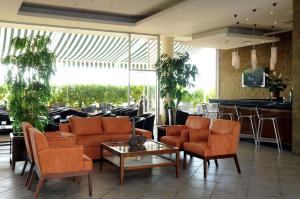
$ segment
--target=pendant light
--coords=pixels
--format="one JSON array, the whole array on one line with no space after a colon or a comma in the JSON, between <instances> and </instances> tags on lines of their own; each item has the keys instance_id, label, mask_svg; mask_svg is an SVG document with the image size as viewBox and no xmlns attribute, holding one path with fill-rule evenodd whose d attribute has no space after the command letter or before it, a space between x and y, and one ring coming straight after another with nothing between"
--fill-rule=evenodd
<instances>
[{"instance_id":1,"label":"pendant light","mask_svg":"<svg viewBox=\"0 0 300 199\"><path fill-rule=\"evenodd\" d=\"M238 48L234 48L233 52L232 53L232 65L235 69L239 69L240 67L240 58L238 50ZM239 23L240 22L236 22L235 27L235 33L237 33L237 26ZM236 19L238 15L236 13L234 16L235 20Z\"/></svg>"},{"instance_id":2,"label":"pendant light","mask_svg":"<svg viewBox=\"0 0 300 199\"><path fill-rule=\"evenodd\" d=\"M275 36L274 26L272 26L273 38L273 40L271 50L270 65L270 70L273 70L271 71L275 70L275 66L277 62L277 48L278 47L274 46ZM275 10L275 6L276 8L277 3L273 3L274 10ZM272 11L272 15L276 12ZM274 24L276 23L274 19Z\"/></svg>"},{"instance_id":3,"label":"pendant light","mask_svg":"<svg viewBox=\"0 0 300 199\"><path fill-rule=\"evenodd\" d=\"M257 65L257 60L256 51L254 43L254 36L255 32L256 24L254 24L252 35L252 39L253 49L251 51L251 63L252 69L256 69ZM256 9L251 10L253 11L253 16L256 11Z\"/></svg>"},{"instance_id":4,"label":"pendant light","mask_svg":"<svg viewBox=\"0 0 300 199\"><path fill-rule=\"evenodd\" d=\"M273 70L271 71L275 70L275 66L277 62L277 47L274 46L274 38L275 40L274 31L274 26L272 26L273 34L273 41L271 49L270 65L270 70Z\"/></svg>"},{"instance_id":5,"label":"pendant light","mask_svg":"<svg viewBox=\"0 0 300 199\"><path fill-rule=\"evenodd\" d=\"M254 43L254 35L256 24L254 24L253 33L253 42L252 40L253 44L253 49L251 51L251 63L252 69L256 69L257 65L257 58L256 51Z\"/></svg>"}]
</instances>

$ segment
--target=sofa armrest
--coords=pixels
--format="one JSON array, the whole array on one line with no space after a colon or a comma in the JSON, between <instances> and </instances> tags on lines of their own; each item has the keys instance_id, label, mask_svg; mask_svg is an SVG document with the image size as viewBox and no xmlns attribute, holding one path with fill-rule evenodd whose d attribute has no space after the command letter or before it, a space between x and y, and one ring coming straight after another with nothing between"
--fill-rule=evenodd
<instances>
[{"instance_id":1,"label":"sofa armrest","mask_svg":"<svg viewBox=\"0 0 300 199\"><path fill-rule=\"evenodd\" d=\"M60 123L59 126L59 131L67 132L71 132L71 131L69 123Z\"/></svg>"},{"instance_id":2,"label":"sofa armrest","mask_svg":"<svg viewBox=\"0 0 300 199\"><path fill-rule=\"evenodd\" d=\"M74 146L70 147L53 147L46 149L42 150L38 152L40 168L43 175L48 174L58 173L73 172L81 171L83 168L83 147L81 146Z\"/></svg>"},{"instance_id":3,"label":"sofa armrest","mask_svg":"<svg viewBox=\"0 0 300 199\"><path fill-rule=\"evenodd\" d=\"M181 131L186 128L185 125L173 125L171 126L167 126L166 129L166 135L169 136L181 136Z\"/></svg>"},{"instance_id":4,"label":"sofa armrest","mask_svg":"<svg viewBox=\"0 0 300 199\"><path fill-rule=\"evenodd\" d=\"M136 131L137 136L138 135L147 137L147 139L152 139L152 132L147 130L137 128L135 129Z\"/></svg>"},{"instance_id":5,"label":"sofa armrest","mask_svg":"<svg viewBox=\"0 0 300 199\"><path fill-rule=\"evenodd\" d=\"M207 142L211 133L209 130L190 130L189 134L190 138L190 142L201 142L205 141Z\"/></svg>"},{"instance_id":6,"label":"sofa armrest","mask_svg":"<svg viewBox=\"0 0 300 199\"><path fill-rule=\"evenodd\" d=\"M58 131L54 132L47 132L43 134L46 136L49 145L52 146L72 146L77 145L77 139L76 135L73 134L69 132L65 132Z\"/></svg>"},{"instance_id":7,"label":"sofa armrest","mask_svg":"<svg viewBox=\"0 0 300 199\"><path fill-rule=\"evenodd\" d=\"M232 134L213 134L209 136L208 145L211 150L212 155L221 155L230 154L234 154L237 152L233 150L234 148L233 143L234 145L234 138Z\"/></svg>"}]
</instances>

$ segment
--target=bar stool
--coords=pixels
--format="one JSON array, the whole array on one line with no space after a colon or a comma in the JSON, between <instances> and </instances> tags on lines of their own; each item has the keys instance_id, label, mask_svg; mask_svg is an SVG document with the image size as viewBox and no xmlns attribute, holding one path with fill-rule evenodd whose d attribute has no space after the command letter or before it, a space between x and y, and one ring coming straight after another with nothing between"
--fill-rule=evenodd
<instances>
[{"instance_id":1,"label":"bar stool","mask_svg":"<svg viewBox=\"0 0 300 199\"><path fill-rule=\"evenodd\" d=\"M213 111L215 110L209 110L208 104L206 103L202 103L201 106L202 112L204 115L204 117L211 119L215 119L218 113L217 114L217 110Z\"/></svg>"},{"instance_id":2,"label":"bar stool","mask_svg":"<svg viewBox=\"0 0 300 199\"><path fill-rule=\"evenodd\" d=\"M234 116L234 113L226 112L221 112L219 109L219 105L217 108L217 115L218 119L220 119L224 117L225 116L229 116L231 121L232 119L233 121Z\"/></svg>"},{"instance_id":3,"label":"bar stool","mask_svg":"<svg viewBox=\"0 0 300 199\"><path fill-rule=\"evenodd\" d=\"M277 123L278 118L276 117L263 117L263 116L260 112L259 108L257 107L256 106L256 111L258 119L257 137L257 147L259 147L261 140L265 142L277 143L278 151L280 152L282 149L282 147L280 135L278 125L278 121ZM272 122L275 136L275 138L262 138L262 133L263 125L264 121L270 121Z\"/></svg>"},{"instance_id":4,"label":"bar stool","mask_svg":"<svg viewBox=\"0 0 300 199\"><path fill-rule=\"evenodd\" d=\"M240 109L241 108L235 105L235 110L237 117L238 123L239 121L242 126L242 123L243 119L249 119L251 126L254 142L257 147L256 129L255 115L246 115L241 113ZM242 134L241 132L240 136L243 137L249 137L249 135L247 134Z\"/></svg>"}]
</instances>

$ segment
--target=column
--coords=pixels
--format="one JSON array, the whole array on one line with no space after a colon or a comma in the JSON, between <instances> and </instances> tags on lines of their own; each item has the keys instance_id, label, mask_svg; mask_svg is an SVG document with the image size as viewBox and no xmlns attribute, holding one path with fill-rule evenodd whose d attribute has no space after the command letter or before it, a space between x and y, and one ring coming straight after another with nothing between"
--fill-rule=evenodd
<instances>
[{"instance_id":1,"label":"column","mask_svg":"<svg viewBox=\"0 0 300 199\"><path fill-rule=\"evenodd\" d=\"M293 77L292 75L292 80L294 91L292 110L293 110L292 122L293 128L292 136L293 140L292 147L292 151L297 154L300 154L300 1L298 0L293 0L293 28L292 49L293 47L292 54L292 71Z\"/></svg>"},{"instance_id":2,"label":"column","mask_svg":"<svg viewBox=\"0 0 300 199\"><path fill-rule=\"evenodd\" d=\"M167 54L171 57L175 56L174 55L174 38L172 37L161 37L161 54Z\"/></svg>"},{"instance_id":3,"label":"column","mask_svg":"<svg viewBox=\"0 0 300 199\"><path fill-rule=\"evenodd\" d=\"M171 37L160 36L161 49L160 54L167 54L171 57L175 56L174 55L174 39L175 38ZM164 123L166 119L166 114L164 108L164 106L161 99L160 100L160 96L158 93L158 103L159 103L157 107L159 107L159 117L157 117L157 123L160 124ZM158 81L158 87L160 86Z\"/></svg>"}]
</instances>

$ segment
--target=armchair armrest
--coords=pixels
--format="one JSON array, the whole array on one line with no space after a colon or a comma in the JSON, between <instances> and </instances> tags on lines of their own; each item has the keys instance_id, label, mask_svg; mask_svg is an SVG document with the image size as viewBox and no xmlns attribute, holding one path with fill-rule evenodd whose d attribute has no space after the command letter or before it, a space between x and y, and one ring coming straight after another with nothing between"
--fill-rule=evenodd
<instances>
[{"instance_id":1,"label":"armchair armrest","mask_svg":"<svg viewBox=\"0 0 300 199\"><path fill-rule=\"evenodd\" d=\"M185 125L173 125L171 126L167 126L166 129L166 135L169 136L181 136L181 131L186 128Z\"/></svg>"},{"instance_id":2,"label":"armchair armrest","mask_svg":"<svg viewBox=\"0 0 300 199\"><path fill-rule=\"evenodd\" d=\"M147 139L152 139L152 132L147 130L136 128L135 131L136 129L136 134L139 135L147 137Z\"/></svg>"},{"instance_id":3,"label":"armchair armrest","mask_svg":"<svg viewBox=\"0 0 300 199\"><path fill-rule=\"evenodd\" d=\"M211 153L214 155L219 155L232 154L236 153L236 152L233 145L234 143L234 138L232 134L213 134L209 136L209 138L208 145L211 150Z\"/></svg>"},{"instance_id":4,"label":"armchair armrest","mask_svg":"<svg viewBox=\"0 0 300 199\"><path fill-rule=\"evenodd\" d=\"M39 151L38 154L41 171L43 175L48 174L59 173L74 172L79 171L83 169L83 147L81 146L73 146L71 147L53 147Z\"/></svg>"},{"instance_id":5,"label":"armchair armrest","mask_svg":"<svg viewBox=\"0 0 300 199\"><path fill-rule=\"evenodd\" d=\"M211 131L209 130L191 130L189 133L190 138L190 142L205 142L203 141L207 142L209 138L210 134L211 136Z\"/></svg>"},{"instance_id":6,"label":"armchair armrest","mask_svg":"<svg viewBox=\"0 0 300 199\"><path fill-rule=\"evenodd\" d=\"M183 129L181 132L181 139L182 143L189 142L190 140L190 129Z\"/></svg>"}]
</instances>

